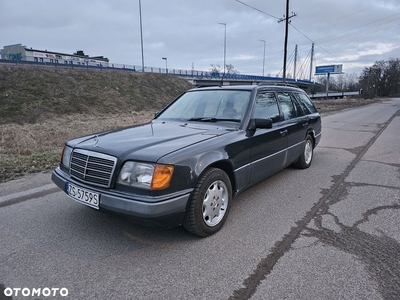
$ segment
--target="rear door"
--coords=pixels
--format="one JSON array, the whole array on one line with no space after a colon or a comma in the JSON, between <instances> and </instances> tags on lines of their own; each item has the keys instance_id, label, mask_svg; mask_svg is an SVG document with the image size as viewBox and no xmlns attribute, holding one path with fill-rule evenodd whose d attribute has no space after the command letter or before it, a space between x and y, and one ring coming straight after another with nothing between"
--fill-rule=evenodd
<instances>
[{"instance_id":1,"label":"rear door","mask_svg":"<svg viewBox=\"0 0 400 300\"><path fill-rule=\"evenodd\" d=\"M304 115L303 111L290 92L277 92L276 94L282 113L283 119L284 119L283 123L287 131L288 142L287 151L287 165L288 165L295 161L299 157L303 150L304 146L305 140L308 124L308 117Z\"/></svg>"},{"instance_id":2,"label":"rear door","mask_svg":"<svg viewBox=\"0 0 400 300\"><path fill-rule=\"evenodd\" d=\"M321 135L321 120L320 116L315 107L307 95L303 93L299 93L295 92L294 95L299 105L304 113L305 117L308 121L308 131L313 131L316 139L316 143L319 139L317 137Z\"/></svg>"}]
</instances>

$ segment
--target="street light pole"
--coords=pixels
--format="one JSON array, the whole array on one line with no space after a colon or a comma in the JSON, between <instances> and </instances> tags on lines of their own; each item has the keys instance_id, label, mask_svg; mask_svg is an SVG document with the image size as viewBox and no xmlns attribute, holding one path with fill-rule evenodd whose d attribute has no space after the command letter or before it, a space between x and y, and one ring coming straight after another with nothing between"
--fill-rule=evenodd
<instances>
[{"instance_id":1,"label":"street light pole","mask_svg":"<svg viewBox=\"0 0 400 300\"><path fill-rule=\"evenodd\" d=\"M144 72L144 57L143 42L143 38L142 23L142 19L141 4L141 0L139 0L139 7L140 21L140 25L141 41L141 47L142 63L142 72Z\"/></svg>"},{"instance_id":2,"label":"street light pole","mask_svg":"<svg viewBox=\"0 0 400 300\"><path fill-rule=\"evenodd\" d=\"M219 23L220 25L224 25L225 29L224 40L224 74L225 76L226 68L226 23Z\"/></svg>"},{"instance_id":3,"label":"street light pole","mask_svg":"<svg viewBox=\"0 0 400 300\"><path fill-rule=\"evenodd\" d=\"M263 73L262 73L264 77L265 62L265 55L266 41L264 40L259 40L264 43L264 47L263 58Z\"/></svg>"},{"instance_id":4,"label":"street light pole","mask_svg":"<svg viewBox=\"0 0 400 300\"><path fill-rule=\"evenodd\" d=\"M168 74L168 70L167 61L167 57L162 57L163 60L165 60L166 66L166 74Z\"/></svg>"}]
</instances>

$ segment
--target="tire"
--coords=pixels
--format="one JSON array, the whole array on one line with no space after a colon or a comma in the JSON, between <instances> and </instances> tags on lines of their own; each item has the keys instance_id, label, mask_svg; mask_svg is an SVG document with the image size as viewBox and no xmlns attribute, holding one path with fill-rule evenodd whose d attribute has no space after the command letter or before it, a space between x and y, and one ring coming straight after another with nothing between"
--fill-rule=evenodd
<instances>
[{"instance_id":1,"label":"tire","mask_svg":"<svg viewBox=\"0 0 400 300\"><path fill-rule=\"evenodd\" d=\"M230 203L232 199L232 189L230 180L227 174L222 170L215 168L207 168L200 177L190 197L186 214L183 223L184 228L191 233L198 236L203 237L209 236L215 233L221 229L227 217L230 207Z\"/></svg>"},{"instance_id":2,"label":"tire","mask_svg":"<svg viewBox=\"0 0 400 300\"><path fill-rule=\"evenodd\" d=\"M313 138L308 134L306 138L304 147L302 153L294 164L295 167L301 169L305 169L309 167L310 167L313 157L313 153L314 145Z\"/></svg>"}]
</instances>

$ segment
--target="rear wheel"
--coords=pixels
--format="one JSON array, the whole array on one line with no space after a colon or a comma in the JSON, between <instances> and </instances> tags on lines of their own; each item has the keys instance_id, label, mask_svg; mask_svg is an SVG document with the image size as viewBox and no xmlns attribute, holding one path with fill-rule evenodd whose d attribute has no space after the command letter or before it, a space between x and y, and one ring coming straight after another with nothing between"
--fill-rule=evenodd
<instances>
[{"instance_id":1,"label":"rear wheel","mask_svg":"<svg viewBox=\"0 0 400 300\"><path fill-rule=\"evenodd\" d=\"M203 237L211 235L221 229L227 217L229 210L232 197L232 189L230 180L227 174L222 170L215 168L207 168L199 179L189 201L188 208L183 223L184 228L188 231L196 235Z\"/></svg>"},{"instance_id":2,"label":"rear wheel","mask_svg":"<svg viewBox=\"0 0 400 300\"><path fill-rule=\"evenodd\" d=\"M302 154L300 156L294 164L294 166L301 169L305 169L309 167L311 164L313 157L313 153L314 145L312 137L308 134L307 136Z\"/></svg>"}]
</instances>

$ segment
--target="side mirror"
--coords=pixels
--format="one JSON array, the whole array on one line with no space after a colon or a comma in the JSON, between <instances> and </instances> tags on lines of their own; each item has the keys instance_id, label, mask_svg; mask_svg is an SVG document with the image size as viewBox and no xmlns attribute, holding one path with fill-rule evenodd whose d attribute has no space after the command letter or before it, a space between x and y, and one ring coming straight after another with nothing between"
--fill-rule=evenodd
<instances>
[{"instance_id":1,"label":"side mirror","mask_svg":"<svg viewBox=\"0 0 400 300\"><path fill-rule=\"evenodd\" d=\"M265 119L255 118L257 119L251 119L248 127L247 128L248 131L254 131L258 128L263 129L268 129L272 128L272 123L273 125L272 119L269 118Z\"/></svg>"},{"instance_id":2,"label":"side mirror","mask_svg":"<svg viewBox=\"0 0 400 300\"><path fill-rule=\"evenodd\" d=\"M254 118L255 128L259 128L268 129L272 128L272 119L268 118L269 119L262 119L256 118L255 120Z\"/></svg>"}]
</instances>

